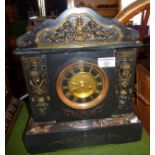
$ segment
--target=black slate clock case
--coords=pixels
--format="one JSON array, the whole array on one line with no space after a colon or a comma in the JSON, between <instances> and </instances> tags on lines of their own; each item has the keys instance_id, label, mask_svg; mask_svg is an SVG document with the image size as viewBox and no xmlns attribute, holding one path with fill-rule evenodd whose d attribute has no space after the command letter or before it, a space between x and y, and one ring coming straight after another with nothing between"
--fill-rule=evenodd
<instances>
[{"instance_id":1,"label":"black slate clock case","mask_svg":"<svg viewBox=\"0 0 155 155\"><path fill-rule=\"evenodd\" d=\"M129 99L126 99L125 103L123 104L122 104L118 102L116 94L115 95L116 88L115 88L118 76L117 73L116 68L119 66L102 68L108 76L109 86L107 95L99 105L90 109L83 110L79 110L71 108L65 105L59 98L56 91L56 83L58 75L63 68L69 64L79 60L82 60L92 62L97 64L98 58L112 57L116 57L117 60L117 54L116 50L100 50L102 51L97 50L95 51L79 51L75 53L74 52L68 53L61 53L54 55L50 56L47 56L47 61L48 65L46 66L53 66L51 67L50 67L48 72L49 74L49 78L52 77L52 79L49 83L50 88L49 88L51 96L51 101L54 105L55 119L57 122L86 119L97 118L101 118L110 117L114 114L120 114L130 112L132 111L132 104L130 104L132 99L132 94L128 94ZM134 55L133 53L133 57L130 63L132 64L132 71L134 74ZM129 86L125 89L129 89L133 86L133 76L130 82L131 86Z\"/></svg>"},{"instance_id":2,"label":"black slate clock case","mask_svg":"<svg viewBox=\"0 0 155 155\"><path fill-rule=\"evenodd\" d=\"M133 112L132 108L136 57L136 49L142 44L136 40L138 40L138 33L134 30L124 27L115 20L110 20L102 17L89 8L74 8L67 10L54 20L47 20L34 28L32 32L29 32L18 38L17 43L18 48L16 50L14 54L21 55L21 57L25 79L29 95L31 110L31 117L24 135L24 142L29 153L45 152L60 149L72 147L93 145L98 144L117 143L121 143L139 140L141 133L141 124L140 122ZM108 89L105 97L97 106L87 109L75 109L68 106L59 98L56 88L57 81L59 74L66 66L80 60L89 62L95 64L105 72L108 78ZM112 58L114 64L111 66L99 66L99 58Z\"/></svg>"}]
</instances>

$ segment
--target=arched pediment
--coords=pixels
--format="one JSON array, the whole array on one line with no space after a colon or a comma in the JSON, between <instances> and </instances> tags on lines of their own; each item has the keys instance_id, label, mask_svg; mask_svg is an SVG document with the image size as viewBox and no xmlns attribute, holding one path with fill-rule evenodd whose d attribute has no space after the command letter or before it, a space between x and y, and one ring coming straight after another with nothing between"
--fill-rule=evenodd
<instances>
[{"instance_id":1,"label":"arched pediment","mask_svg":"<svg viewBox=\"0 0 155 155\"><path fill-rule=\"evenodd\" d=\"M92 10L88 8L73 8L67 10L58 17L57 19L53 20L54 19L47 20L42 23L34 28L32 32L27 33L20 37L17 42L17 46L20 48L29 48L33 47L38 48L57 48L88 47L95 46L112 45L119 44L125 41L133 41L137 39L138 38L138 34L137 32L124 27L114 19L109 19L102 17Z\"/></svg>"}]
</instances>

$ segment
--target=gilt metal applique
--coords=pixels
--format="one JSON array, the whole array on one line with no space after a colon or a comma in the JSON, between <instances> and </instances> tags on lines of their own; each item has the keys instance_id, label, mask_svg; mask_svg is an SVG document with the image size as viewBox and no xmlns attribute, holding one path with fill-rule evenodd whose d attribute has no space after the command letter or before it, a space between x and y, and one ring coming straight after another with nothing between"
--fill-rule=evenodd
<instances>
[{"instance_id":1,"label":"gilt metal applique","mask_svg":"<svg viewBox=\"0 0 155 155\"><path fill-rule=\"evenodd\" d=\"M40 47L55 47L59 48L64 47L88 46L97 45L104 45L109 44L118 43L121 41L122 35L121 30L117 27L114 25L108 25L101 23L87 15L88 14L82 15L80 15L76 14L69 17L59 25L55 27L43 29L37 33L36 44Z\"/></svg>"},{"instance_id":2,"label":"gilt metal applique","mask_svg":"<svg viewBox=\"0 0 155 155\"><path fill-rule=\"evenodd\" d=\"M31 92L30 97L32 103L36 108L39 113L40 111L40 114L45 114L48 108L49 104L50 98L47 91L47 74L45 60L45 56L37 56L35 57L23 57L23 61L24 67L25 76L27 79L28 87L30 91Z\"/></svg>"},{"instance_id":3,"label":"gilt metal applique","mask_svg":"<svg viewBox=\"0 0 155 155\"><path fill-rule=\"evenodd\" d=\"M116 111L120 111L119 110L123 112L127 110L132 107L131 103L132 103L133 92L134 76L133 78L134 68L134 61L135 53L130 51L119 51L121 52L117 52L116 57L117 62L116 64L117 68L116 73L116 79L117 79L115 88L115 92L118 104L118 110Z\"/></svg>"}]
</instances>

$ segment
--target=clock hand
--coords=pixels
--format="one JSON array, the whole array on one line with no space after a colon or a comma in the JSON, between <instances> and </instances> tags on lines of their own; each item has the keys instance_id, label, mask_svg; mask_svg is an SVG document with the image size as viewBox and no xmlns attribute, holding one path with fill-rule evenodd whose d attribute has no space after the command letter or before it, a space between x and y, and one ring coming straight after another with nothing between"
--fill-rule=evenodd
<instances>
[{"instance_id":1,"label":"clock hand","mask_svg":"<svg viewBox=\"0 0 155 155\"><path fill-rule=\"evenodd\" d=\"M73 85L83 87L85 86L84 83L77 83L73 82L69 82L67 83Z\"/></svg>"},{"instance_id":2,"label":"clock hand","mask_svg":"<svg viewBox=\"0 0 155 155\"><path fill-rule=\"evenodd\" d=\"M85 82L81 81L83 82L80 81L80 83L72 82L68 82L68 84L74 85L82 87L85 87L88 83L89 82ZM88 88L91 89L92 89L92 85L89 85ZM86 85L85 86L85 84L86 84Z\"/></svg>"},{"instance_id":3,"label":"clock hand","mask_svg":"<svg viewBox=\"0 0 155 155\"><path fill-rule=\"evenodd\" d=\"M73 82L68 82L68 84L80 86L82 84L80 84Z\"/></svg>"}]
</instances>

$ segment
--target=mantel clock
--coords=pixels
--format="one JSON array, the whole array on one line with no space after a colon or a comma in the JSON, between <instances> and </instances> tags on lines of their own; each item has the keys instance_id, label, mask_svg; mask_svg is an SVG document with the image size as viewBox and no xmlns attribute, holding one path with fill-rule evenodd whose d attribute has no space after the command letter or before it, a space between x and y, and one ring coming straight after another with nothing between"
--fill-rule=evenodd
<instances>
[{"instance_id":1,"label":"mantel clock","mask_svg":"<svg viewBox=\"0 0 155 155\"><path fill-rule=\"evenodd\" d=\"M141 123L132 111L136 55L136 49L141 45L138 39L138 34L135 30L122 26L119 22L102 17L92 10L88 8L72 8L64 12L55 20L49 19L34 27L33 32L28 32L17 39L17 48L14 54L21 55L25 79L27 86L31 110L31 116L28 125L24 134L24 142L28 152L33 153L52 151L66 148L101 144L116 143L124 143L139 140L141 131Z\"/></svg>"}]
</instances>

